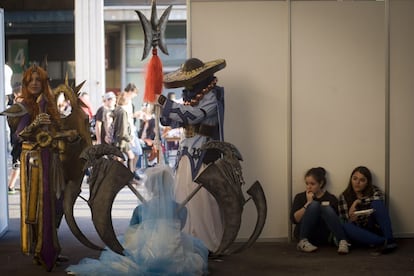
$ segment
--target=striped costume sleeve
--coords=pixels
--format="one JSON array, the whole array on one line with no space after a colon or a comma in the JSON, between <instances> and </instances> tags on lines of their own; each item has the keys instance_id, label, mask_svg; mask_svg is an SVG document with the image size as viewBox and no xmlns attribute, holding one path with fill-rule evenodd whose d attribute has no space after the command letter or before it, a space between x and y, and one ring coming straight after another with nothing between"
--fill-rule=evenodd
<instances>
[{"instance_id":1,"label":"striped costume sleeve","mask_svg":"<svg viewBox=\"0 0 414 276\"><path fill-rule=\"evenodd\" d=\"M348 205L345 199L343 194L341 194L339 198L338 206L339 216L341 220L341 221L346 222L349 220L349 214L348 216L349 209Z\"/></svg>"}]
</instances>

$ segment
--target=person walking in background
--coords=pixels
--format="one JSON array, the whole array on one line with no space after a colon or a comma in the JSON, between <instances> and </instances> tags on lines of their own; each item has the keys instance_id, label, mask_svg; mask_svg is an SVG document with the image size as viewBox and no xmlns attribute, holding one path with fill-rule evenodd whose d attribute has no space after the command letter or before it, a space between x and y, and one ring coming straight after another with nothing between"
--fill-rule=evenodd
<instances>
[{"instance_id":1,"label":"person walking in background","mask_svg":"<svg viewBox=\"0 0 414 276\"><path fill-rule=\"evenodd\" d=\"M88 93L83 91L84 92L80 92L79 96L79 100L80 98L82 104L81 107L82 109L88 117L89 127L91 137L93 141L96 141L96 127L94 114L95 114L91 106L90 102L90 98Z\"/></svg>"},{"instance_id":2,"label":"person walking in background","mask_svg":"<svg viewBox=\"0 0 414 276\"><path fill-rule=\"evenodd\" d=\"M61 94L57 95L57 102L58 110L61 115L62 118L68 117L72 112L72 107L69 99L66 98L64 93L59 93Z\"/></svg>"},{"instance_id":3,"label":"person walking in background","mask_svg":"<svg viewBox=\"0 0 414 276\"><path fill-rule=\"evenodd\" d=\"M5 65L4 63L4 91L0 92L4 92L5 98L5 103L4 107L2 104L2 108L6 107L13 105L14 101L13 87L12 83L13 71L11 67L6 63ZM8 148L7 148L9 152L11 151L10 130L9 126L7 126L6 129L8 140Z\"/></svg>"},{"instance_id":4,"label":"person walking in background","mask_svg":"<svg viewBox=\"0 0 414 276\"><path fill-rule=\"evenodd\" d=\"M138 97L138 89L134 83L128 83L124 89L124 91L120 93L126 93L127 101L126 109L128 113L130 122L134 127L136 130L135 125L136 121L141 111L137 111L135 105L133 104L133 100L137 95Z\"/></svg>"},{"instance_id":5,"label":"person walking in background","mask_svg":"<svg viewBox=\"0 0 414 276\"><path fill-rule=\"evenodd\" d=\"M79 95L79 99L81 100L84 105L82 108L87 116L88 114L89 121L91 121L93 117L94 113L91 106L89 96L90 95L86 92L81 92Z\"/></svg>"},{"instance_id":6,"label":"person walking in background","mask_svg":"<svg viewBox=\"0 0 414 276\"><path fill-rule=\"evenodd\" d=\"M6 97L6 105L11 105L13 102L13 93L12 95L13 90L13 86L11 82L12 81L13 71L11 67L7 64L4 64L4 79L5 83L4 90L4 94Z\"/></svg>"},{"instance_id":7,"label":"person walking in background","mask_svg":"<svg viewBox=\"0 0 414 276\"><path fill-rule=\"evenodd\" d=\"M152 162L156 159L157 155L157 150L154 146L154 140L156 136L155 128L154 105L149 104L142 108L141 114L142 113L139 117L140 123L140 127L138 131L138 136L143 152L140 159L139 165L142 165L142 163L146 163L146 165L150 165L148 163ZM142 160L143 157L146 160Z\"/></svg>"},{"instance_id":8,"label":"person walking in background","mask_svg":"<svg viewBox=\"0 0 414 276\"><path fill-rule=\"evenodd\" d=\"M9 177L8 184L8 194L15 194L16 190L15 186L20 173L20 156L22 148L22 143L18 136L14 133L16 132L10 131L10 138L11 152L10 152L12 159L12 166ZM10 106L17 103L21 102L22 98L21 97L21 87L20 85L13 88L13 93L11 98L11 102L8 103ZM12 122L10 121L11 117L8 117L8 124L9 130L12 126Z\"/></svg>"},{"instance_id":9,"label":"person walking in background","mask_svg":"<svg viewBox=\"0 0 414 276\"><path fill-rule=\"evenodd\" d=\"M346 254L349 252L348 245L344 231L342 228L338 215L338 201L336 197L325 189L327 182L325 169L321 167L309 169L305 175L305 179L306 191L296 194L291 209L291 222L297 225L294 230L294 236L299 242L297 245L298 250L305 252L314 252L319 248L315 245L321 245L330 243L331 232L338 242L338 248L337 252L340 254Z\"/></svg>"},{"instance_id":10,"label":"person walking in background","mask_svg":"<svg viewBox=\"0 0 414 276\"><path fill-rule=\"evenodd\" d=\"M109 134L109 129L113 121L113 112L115 108L116 104L116 95L111 91L106 93L103 97L103 106L99 107L95 115L95 120L96 142L98 144L112 144L112 139Z\"/></svg>"},{"instance_id":11,"label":"person walking in background","mask_svg":"<svg viewBox=\"0 0 414 276\"><path fill-rule=\"evenodd\" d=\"M134 83L128 83L124 89L123 93L126 95L127 103L125 107L128 113L128 117L132 126L133 126L135 130L136 132L136 125L137 119L141 113L140 111L137 111L133 101L138 95L139 90L138 89Z\"/></svg>"},{"instance_id":12,"label":"person walking in background","mask_svg":"<svg viewBox=\"0 0 414 276\"><path fill-rule=\"evenodd\" d=\"M352 244L358 245L373 246L377 247L374 253L378 254L391 252L398 247L393 236L391 221L388 211L384 203L384 194L379 188L372 183L372 175L369 169L364 166L359 166L354 169L351 174L348 185L344 192L339 196L339 210L340 216L344 223L343 227Z\"/></svg>"},{"instance_id":13,"label":"person walking in background","mask_svg":"<svg viewBox=\"0 0 414 276\"><path fill-rule=\"evenodd\" d=\"M131 143L133 140L132 127L130 124L129 116L127 111L128 97L126 93L122 92L118 99L117 105L113 113L114 117L113 124L113 145L120 149L127 157L127 166L131 171L135 173L136 167L136 160L134 153L131 148Z\"/></svg>"},{"instance_id":14,"label":"person walking in background","mask_svg":"<svg viewBox=\"0 0 414 276\"><path fill-rule=\"evenodd\" d=\"M143 153L138 137L138 134L136 126L136 119L139 115L139 111L136 111L135 106L133 103L133 99L138 96L138 89L134 83L128 83L124 90L121 94L124 98L126 102L123 108L126 110L128 117L129 124L131 129L132 140L130 142L130 147L134 155L134 163L137 164L140 157Z\"/></svg>"}]
</instances>

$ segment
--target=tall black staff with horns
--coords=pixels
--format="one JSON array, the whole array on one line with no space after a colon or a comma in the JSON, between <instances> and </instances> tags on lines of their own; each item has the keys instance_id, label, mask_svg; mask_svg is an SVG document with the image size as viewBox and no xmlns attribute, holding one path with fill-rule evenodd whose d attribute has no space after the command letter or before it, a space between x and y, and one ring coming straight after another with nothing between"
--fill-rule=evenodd
<instances>
[{"instance_id":1,"label":"tall black staff with horns","mask_svg":"<svg viewBox=\"0 0 414 276\"><path fill-rule=\"evenodd\" d=\"M135 11L138 15L144 32L145 38L144 50L141 60L144 60L148 55L151 48L152 48L152 56L148 64L145 79L145 85L144 102L150 103L154 103L157 95L162 94L163 80L163 69L162 62L158 54L157 47L159 47L164 54L169 55L165 41L165 31L167 24L169 15L173 6L171 4L163 13L159 20L158 19L157 14L156 1L152 0L151 17L149 21L142 12L137 10ZM155 123L155 134L154 145L157 150L158 160L156 161L164 160L160 157L161 149L161 143L159 135L159 125ZM160 110L157 106L155 108L156 122L159 122Z\"/></svg>"}]
</instances>

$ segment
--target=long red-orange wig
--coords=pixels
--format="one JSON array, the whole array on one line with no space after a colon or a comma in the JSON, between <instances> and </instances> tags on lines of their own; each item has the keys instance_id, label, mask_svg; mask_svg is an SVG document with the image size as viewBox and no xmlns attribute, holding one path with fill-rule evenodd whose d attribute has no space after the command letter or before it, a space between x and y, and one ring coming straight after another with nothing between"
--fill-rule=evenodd
<instances>
[{"instance_id":1,"label":"long red-orange wig","mask_svg":"<svg viewBox=\"0 0 414 276\"><path fill-rule=\"evenodd\" d=\"M60 116L58 112L56 102L50 86L49 81L48 75L46 71L37 65L33 65L24 72L22 80L22 92L21 96L32 117L32 121L39 113L47 112L51 117L51 120L58 124L60 120ZM34 95L29 92L28 86L32 78L33 73L38 73L41 81L41 86L42 88L41 93L44 98L46 102L46 110L40 110L40 106L37 102L38 95Z\"/></svg>"}]
</instances>

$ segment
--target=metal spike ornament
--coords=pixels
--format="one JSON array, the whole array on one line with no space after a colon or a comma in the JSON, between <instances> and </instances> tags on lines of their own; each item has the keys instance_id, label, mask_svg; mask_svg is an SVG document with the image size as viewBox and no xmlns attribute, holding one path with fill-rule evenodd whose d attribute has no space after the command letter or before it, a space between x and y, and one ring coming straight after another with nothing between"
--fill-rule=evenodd
<instances>
[{"instance_id":1,"label":"metal spike ornament","mask_svg":"<svg viewBox=\"0 0 414 276\"><path fill-rule=\"evenodd\" d=\"M144 102L151 103L155 102L155 95L161 95L163 84L163 74L162 63L157 53L157 45L164 54L168 55L168 51L165 42L165 31L172 5L168 6L158 21L157 14L156 1L152 0L151 17L149 21L142 12L137 10L136 11L139 17L144 33L145 37L144 52L141 60L144 60L148 55L152 46L152 56L148 64L145 79L145 85Z\"/></svg>"}]
</instances>

